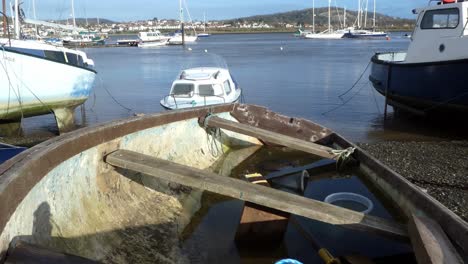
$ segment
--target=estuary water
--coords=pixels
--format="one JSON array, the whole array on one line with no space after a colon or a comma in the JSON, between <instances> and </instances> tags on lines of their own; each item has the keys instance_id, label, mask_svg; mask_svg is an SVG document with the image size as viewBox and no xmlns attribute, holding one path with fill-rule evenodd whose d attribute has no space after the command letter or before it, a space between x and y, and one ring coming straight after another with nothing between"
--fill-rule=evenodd
<instances>
[{"instance_id":1,"label":"estuary water","mask_svg":"<svg viewBox=\"0 0 468 264\"><path fill-rule=\"evenodd\" d=\"M356 142L368 142L392 139L397 140L424 140L452 136L457 133L456 128L441 132L437 125L427 124L427 120L396 119L391 116L391 106L389 119L384 123L384 98L373 89L368 79L370 57L376 52L406 50L411 41L401 33L393 33L390 40L311 40L295 38L290 34L242 34L214 35L208 38L200 38L196 44L185 46L169 46L146 49L134 47L99 48L86 48L87 55L94 60L98 76L94 92L85 105L85 115L82 121L78 111L78 123L86 126L131 116L137 113L151 113L164 111L159 102L169 91L172 82L184 68L195 66L222 66L227 65L244 92L244 102L266 106L272 110L287 115L306 118L330 128ZM53 116L32 118L23 122L27 133L34 133L39 130L56 130ZM112 37L109 41L114 41L126 37Z\"/></svg>"}]
</instances>

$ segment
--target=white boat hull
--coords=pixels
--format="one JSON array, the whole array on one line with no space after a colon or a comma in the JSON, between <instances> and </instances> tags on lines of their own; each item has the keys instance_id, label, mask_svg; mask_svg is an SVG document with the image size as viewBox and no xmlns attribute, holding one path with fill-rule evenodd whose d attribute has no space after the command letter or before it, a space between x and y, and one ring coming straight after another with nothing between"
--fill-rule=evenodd
<instances>
[{"instance_id":1,"label":"white boat hull","mask_svg":"<svg viewBox=\"0 0 468 264\"><path fill-rule=\"evenodd\" d=\"M93 70L71 65L33 56L15 52L3 50L0 56L0 88L2 91L0 94L0 120L19 120L24 117L48 114L57 109L72 108L85 102L90 94L95 82L96 72Z\"/></svg>"},{"instance_id":2,"label":"white boat hull","mask_svg":"<svg viewBox=\"0 0 468 264\"><path fill-rule=\"evenodd\" d=\"M308 34L304 35L305 38L310 39L339 39L343 38L344 34L342 33L321 33L315 34L311 33L313 34Z\"/></svg>"},{"instance_id":3,"label":"white boat hull","mask_svg":"<svg viewBox=\"0 0 468 264\"><path fill-rule=\"evenodd\" d=\"M174 45L181 45L182 43L182 37L180 34L179 36L175 36L169 39L169 44ZM185 36L185 43L192 43L196 42L198 37L196 36Z\"/></svg>"},{"instance_id":4,"label":"white boat hull","mask_svg":"<svg viewBox=\"0 0 468 264\"><path fill-rule=\"evenodd\" d=\"M169 43L168 42L167 40L163 41L159 41L147 42L142 42L138 43L138 47L142 48L146 48L157 47L165 46Z\"/></svg>"}]
</instances>

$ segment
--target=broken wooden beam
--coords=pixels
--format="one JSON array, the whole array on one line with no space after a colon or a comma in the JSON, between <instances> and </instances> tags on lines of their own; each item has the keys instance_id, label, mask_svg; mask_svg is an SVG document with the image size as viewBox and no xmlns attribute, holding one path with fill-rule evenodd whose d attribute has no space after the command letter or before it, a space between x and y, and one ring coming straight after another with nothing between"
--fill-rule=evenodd
<instances>
[{"instance_id":1,"label":"broken wooden beam","mask_svg":"<svg viewBox=\"0 0 468 264\"><path fill-rule=\"evenodd\" d=\"M278 133L247 125L235 122L214 116L209 116L200 119L199 123L203 126L225 129L234 132L254 137L266 142L275 144L306 152L312 154L325 158L331 159L335 159L339 156L333 153L334 149L326 146L288 136Z\"/></svg>"},{"instance_id":2,"label":"broken wooden beam","mask_svg":"<svg viewBox=\"0 0 468 264\"><path fill-rule=\"evenodd\" d=\"M416 257L417 262L420 264L435 264L450 263L452 264L463 263L455 248L452 244L440 225L436 222L427 218L417 216L413 214L409 222L408 227L410 237Z\"/></svg>"},{"instance_id":3,"label":"broken wooden beam","mask_svg":"<svg viewBox=\"0 0 468 264\"><path fill-rule=\"evenodd\" d=\"M226 177L222 177L216 174L198 169L163 160L131 151L125 150L118 150L106 156L105 159L108 164L121 168L141 173L148 176L208 191L230 197L254 203L260 205L323 222L348 228L372 232L398 239L407 239L407 232L405 227L397 223L381 218L367 215L347 209L266 187L253 184L237 179Z\"/></svg>"}]
</instances>

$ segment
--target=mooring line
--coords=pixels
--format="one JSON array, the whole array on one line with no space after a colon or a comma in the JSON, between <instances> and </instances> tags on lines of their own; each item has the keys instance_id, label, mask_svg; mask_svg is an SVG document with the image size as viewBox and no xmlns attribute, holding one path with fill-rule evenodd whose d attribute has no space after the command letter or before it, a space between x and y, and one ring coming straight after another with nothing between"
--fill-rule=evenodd
<instances>
[{"instance_id":1,"label":"mooring line","mask_svg":"<svg viewBox=\"0 0 468 264\"><path fill-rule=\"evenodd\" d=\"M116 99L105 86L101 77L99 76L98 76L101 85L112 99L113 99L114 102L120 106L125 109L129 112L133 111L134 110L125 106Z\"/></svg>"},{"instance_id":2,"label":"mooring line","mask_svg":"<svg viewBox=\"0 0 468 264\"><path fill-rule=\"evenodd\" d=\"M361 80L364 75L367 71L367 70L371 64L371 62L370 60L366 67L357 80L352 86L352 87L348 89L348 90L343 93L337 96L341 99L342 99L342 96L346 95L348 93L356 87L357 85Z\"/></svg>"},{"instance_id":3,"label":"mooring line","mask_svg":"<svg viewBox=\"0 0 468 264\"><path fill-rule=\"evenodd\" d=\"M367 82L359 88L357 92L355 93L349 98L341 104L327 111L322 113L322 115L325 115L329 113L339 109L340 108L344 106L349 102L357 95L360 93L363 88L369 84L369 82Z\"/></svg>"}]
</instances>

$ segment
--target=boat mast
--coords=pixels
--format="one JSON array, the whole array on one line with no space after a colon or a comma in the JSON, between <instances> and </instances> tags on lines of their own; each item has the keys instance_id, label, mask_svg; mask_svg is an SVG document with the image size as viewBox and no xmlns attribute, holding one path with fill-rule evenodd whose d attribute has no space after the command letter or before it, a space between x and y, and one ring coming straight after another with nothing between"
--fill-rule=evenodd
<instances>
[{"instance_id":1,"label":"boat mast","mask_svg":"<svg viewBox=\"0 0 468 264\"><path fill-rule=\"evenodd\" d=\"M181 13L179 13L181 25L182 41L182 45L185 45L185 37L184 20L183 11L182 0L179 0L179 12Z\"/></svg>"},{"instance_id":2,"label":"boat mast","mask_svg":"<svg viewBox=\"0 0 468 264\"><path fill-rule=\"evenodd\" d=\"M346 11L346 5L344 8L344 16L343 27L345 30L346 26L346 14L347 16Z\"/></svg>"},{"instance_id":3,"label":"boat mast","mask_svg":"<svg viewBox=\"0 0 468 264\"><path fill-rule=\"evenodd\" d=\"M17 39L20 39L20 31L19 14L19 5L18 0L15 0L14 10L15 16L15 34Z\"/></svg>"},{"instance_id":4,"label":"boat mast","mask_svg":"<svg viewBox=\"0 0 468 264\"><path fill-rule=\"evenodd\" d=\"M359 30L360 27L360 21L361 5L360 0L358 0L358 9L357 22L357 26Z\"/></svg>"},{"instance_id":5,"label":"boat mast","mask_svg":"<svg viewBox=\"0 0 468 264\"><path fill-rule=\"evenodd\" d=\"M365 13L364 24L364 28L368 27L367 26L368 9L368 0L366 0Z\"/></svg>"},{"instance_id":6,"label":"boat mast","mask_svg":"<svg viewBox=\"0 0 468 264\"><path fill-rule=\"evenodd\" d=\"M6 7L6 0L2 0L3 17L3 31L5 37L7 34L7 24Z\"/></svg>"},{"instance_id":7,"label":"boat mast","mask_svg":"<svg viewBox=\"0 0 468 264\"><path fill-rule=\"evenodd\" d=\"M203 28L203 32L206 33L205 30L206 32L206 14L204 11L204 19Z\"/></svg>"},{"instance_id":8,"label":"boat mast","mask_svg":"<svg viewBox=\"0 0 468 264\"><path fill-rule=\"evenodd\" d=\"M329 8L328 12L329 10L328 25L328 32L331 33L331 0L329 0Z\"/></svg>"},{"instance_id":9,"label":"boat mast","mask_svg":"<svg viewBox=\"0 0 468 264\"><path fill-rule=\"evenodd\" d=\"M76 27L75 13L74 10L74 0L71 0L71 7L72 13L73 25L75 29Z\"/></svg>"},{"instance_id":10,"label":"boat mast","mask_svg":"<svg viewBox=\"0 0 468 264\"><path fill-rule=\"evenodd\" d=\"M35 0L32 0L33 10L33 16L35 20L37 20L36 11L35 4ZM38 34L38 30L37 25L35 25L35 30L37 36Z\"/></svg>"},{"instance_id":11,"label":"boat mast","mask_svg":"<svg viewBox=\"0 0 468 264\"><path fill-rule=\"evenodd\" d=\"M374 6L373 21L373 27L375 31L376 23L376 0L374 0Z\"/></svg>"},{"instance_id":12,"label":"boat mast","mask_svg":"<svg viewBox=\"0 0 468 264\"><path fill-rule=\"evenodd\" d=\"M313 22L312 20L313 24L313 27L312 32L315 33L315 0L313 0L312 5L313 3Z\"/></svg>"}]
</instances>

